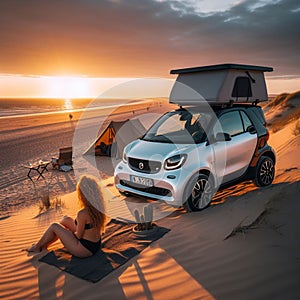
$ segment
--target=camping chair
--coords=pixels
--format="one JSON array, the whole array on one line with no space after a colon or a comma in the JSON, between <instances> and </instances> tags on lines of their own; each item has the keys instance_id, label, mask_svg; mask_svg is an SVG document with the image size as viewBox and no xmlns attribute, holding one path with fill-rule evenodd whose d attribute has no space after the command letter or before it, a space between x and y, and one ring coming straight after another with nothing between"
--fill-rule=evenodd
<instances>
[{"instance_id":1,"label":"camping chair","mask_svg":"<svg viewBox=\"0 0 300 300\"><path fill-rule=\"evenodd\" d=\"M64 167L62 169L62 166L69 166L68 167L67 169L71 170L72 168L73 161L72 160L72 147L67 147L65 148L60 148L59 151L59 157L57 158L52 158L52 165L53 169L64 170Z\"/></svg>"}]
</instances>

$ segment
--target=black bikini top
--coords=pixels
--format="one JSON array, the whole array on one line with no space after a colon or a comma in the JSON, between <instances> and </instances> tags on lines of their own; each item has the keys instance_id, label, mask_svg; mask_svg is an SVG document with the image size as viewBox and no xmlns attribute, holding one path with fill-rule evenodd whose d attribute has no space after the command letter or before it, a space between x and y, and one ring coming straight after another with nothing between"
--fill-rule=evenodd
<instances>
[{"instance_id":1,"label":"black bikini top","mask_svg":"<svg viewBox=\"0 0 300 300\"><path fill-rule=\"evenodd\" d=\"M87 230L88 229L92 229L94 227L93 224L89 223L86 223L85 226L85 228L83 229ZM77 225L77 221L75 218L75 225Z\"/></svg>"}]
</instances>

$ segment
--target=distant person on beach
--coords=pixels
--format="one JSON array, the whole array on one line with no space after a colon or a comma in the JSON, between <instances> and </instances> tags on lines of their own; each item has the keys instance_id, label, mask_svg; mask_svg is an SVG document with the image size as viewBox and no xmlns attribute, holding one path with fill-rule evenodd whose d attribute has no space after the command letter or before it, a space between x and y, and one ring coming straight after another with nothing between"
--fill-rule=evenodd
<instances>
[{"instance_id":1,"label":"distant person on beach","mask_svg":"<svg viewBox=\"0 0 300 300\"><path fill-rule=\"evenodd\" d=\"M38 242L28 249L28 252L34 253L38 253L59 239L68 251L73 255L80 257L88 257L96 253L101 247L101 234L105 231L106 215L94 207L93 203L96 203L100 205L102 211L105 211L104 199L102 189L96 178L84 174L80 179L77 185L78 202L80 209L75 220L70 217L66 216L60 221L60 224L56 223L51 224Z\"/></svg>"}]
</instances>

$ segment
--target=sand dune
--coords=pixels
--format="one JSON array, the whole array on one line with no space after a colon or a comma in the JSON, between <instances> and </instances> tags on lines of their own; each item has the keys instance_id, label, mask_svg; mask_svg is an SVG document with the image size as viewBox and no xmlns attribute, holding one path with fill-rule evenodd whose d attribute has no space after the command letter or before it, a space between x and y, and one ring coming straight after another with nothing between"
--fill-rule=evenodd
<instances>
[{"instance_id":1,"label":"sand dune","mask_svg":"<svg viewBox=\"0 0 300 300\"><path fill-rule=\"evenodd\" d=\"M264 105L264 109L267 122L272 130L274 132L278 131L284 128L288 124L295 121L299 120L300 114L300 91L292 93L285 93L281 94L276 97L271 101ZM298 131L299 133L300 124L299 122L293 125L298 127Z\"/></svg>"},{"instance_id":2,"label":"sand dune","mask_svg":"<svg viewBox=\"0 0 300 300\"><path fill-rule=\"evenodd\" d=\"M38 207L24 208L19 214L0 221L1 235L1 284L0 297L5 299L43 298L48 299L52 296L69 299L79 299L84 295L88 295L89 299L104 297L111 299L145 299L150 297L154 299L214 299L230 299L234 298L253 299L275 298L280 299L295 299L300 296L299 280L299 234L300 227L298 215L299 209L298 195L300 191L300 181L294 183L282 182L264 190L259 189L246 193L242 196L228 197L223 204L213 206L202 212L189 214L179 211L158 223L171 229L170 233L146 249L140 254L96 284L86 282L38 261L40 255L31 258L22 250L36 240L51 221L58 220L65 214L75 214L75 195L71 194L63 198L64 206L60 209L53 209L37 217ZM257 222L257 218L266 210L264 217ZM57 241L50 250L61 246ZM232 232L236 233L228 237Z\"/></svg>"},{"instance_id":3,"label":"sand dune","mask_svg":"<svg viewBox=\"0 0 300 300\"><path fill-rule=\"evenodd\" d=\"M226 190L218 195L214 205L203 211L196 213L187 213L180 209L158 222L157 224L170 228L170 232L147 248L138 255L97 283L89 283L37 260L43 253L32 257L22 250L38 239L40 235L50 222L59 220L64 214L75 215L76 194L71 193L62 197L63 205L41 214L37 205L24 208L0 220L0 281L1 285L0 294L1 299L143 299L300 299L299 277L300 273L300 223L299 214L300 208L299 197L300 187L299 136L294 136L291 131L293 123L271 135L269 143L277 150L277 160L276 179L272 186L260 189L249 183L244 183ZM105 182L116 201L125 201L117 192L113 186L109 170ZM62 246L57 241L49 250ZM109 166L109 162L104 157L102 164Z\"/></svg>"}]
</instances>

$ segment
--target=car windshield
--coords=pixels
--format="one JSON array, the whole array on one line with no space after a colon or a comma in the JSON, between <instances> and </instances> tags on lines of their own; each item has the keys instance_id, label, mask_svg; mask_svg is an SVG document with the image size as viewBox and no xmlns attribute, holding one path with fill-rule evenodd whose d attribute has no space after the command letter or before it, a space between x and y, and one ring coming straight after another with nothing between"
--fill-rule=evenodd
<instances>
[{"instance_id":1,"label":"car windshield","mask_svg":"<svg viewBox=\"0 0 300 300\"><path fill-rule=\"evenodd\" d=\"M206 139L206 135L205 131L211 119L210 113L205 113L193 111L183 110L179 110L177 111L169 112L160 118L147 132L142 139L147 141L167 143L186 144L198 143L202 142Z\"/></svg>"}]
</instances>

